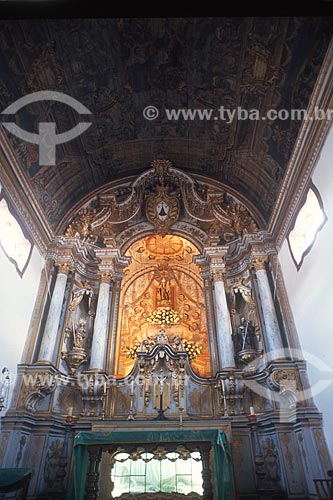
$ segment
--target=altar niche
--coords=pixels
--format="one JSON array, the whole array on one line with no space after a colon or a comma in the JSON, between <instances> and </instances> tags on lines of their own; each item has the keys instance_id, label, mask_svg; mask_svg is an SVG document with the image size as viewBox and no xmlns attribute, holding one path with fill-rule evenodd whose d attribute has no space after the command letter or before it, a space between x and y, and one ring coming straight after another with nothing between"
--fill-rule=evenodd
<instances>
[{"instance_id":1,"label":"altar niche","mask_svg":"<svg viewBox=\"0 0 333 500\"><path fill-rule=\"evenodd\" d=\"M202 377L211 377L210 343L208 339L208 333L203 281L199 273L199 268L193 261L193 257L199 253L198 249L190 242L181 237L173 235L160 236L153 235L135 242L125 254L131 258L131 263L125 270L121 288L119 309L120 313L118 322L117 345L115 356L115 375L118 379L128 375L133 367L135 359L135 353L142 341L154 338L159 332L162 327L170 338L175 337L181 338L190 354L190 362L195 373Z\"/></svg>"}]
</instances>

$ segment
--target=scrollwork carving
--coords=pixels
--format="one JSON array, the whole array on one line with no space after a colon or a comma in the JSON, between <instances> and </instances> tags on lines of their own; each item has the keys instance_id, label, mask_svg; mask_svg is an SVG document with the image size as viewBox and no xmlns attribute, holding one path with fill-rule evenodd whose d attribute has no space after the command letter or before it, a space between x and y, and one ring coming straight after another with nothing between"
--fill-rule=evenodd
<instances>
[{"instance_id":1,"label":"scrollwork carving","mask_svg":"<svg viewBox=\"0 0 333 500\"><path fill-rule=\"evenodd\" d=\"M80 386L83 404L83 409L82 416L89 416L105 418L105 403L107 392L107 378L105 374L99 373L92 373L86 372L81 374L80 381Z\"/></svg>"},{"instance_id":2,"label":"scrollwork carving","mask_svg":"<svg viewBox=\"0 0 333 500\"><path fill-rule=\"evenodd\" d=\"M84 240L88 238L94 239L93 230L91 224L100 214L96 208L84 208L79 211L76 216L74 220L70 224L65 232L65 236L72 237L77 237Z\"/></svg>"},{"instance_id":3,"label":"scrollwork carving","mask_svg":"<svg viewBox=\"0 0 333 500\"><path fill-rule=\"evenodd\" d=\"M33 413L37 412L36 411L36 406L37 402L44 398L48 395L55 391L56 385L57 385L55 376L47 372L38 372L29 374L25 381L26 385L23 396L25 408Z\"/></svg>"},{"instance_id":4,"label":"scrollwork carving","mask_svg":"<svg viewBox=\"0 0 333 500\"><path fill-rule=\"evenodd\" d=\"M292 369L275 369L270 375L267 380L268 385L274 390L278 390L285 389L295 392L297 388L297 383L296 370Z\"/></svg>"}]
</instances>

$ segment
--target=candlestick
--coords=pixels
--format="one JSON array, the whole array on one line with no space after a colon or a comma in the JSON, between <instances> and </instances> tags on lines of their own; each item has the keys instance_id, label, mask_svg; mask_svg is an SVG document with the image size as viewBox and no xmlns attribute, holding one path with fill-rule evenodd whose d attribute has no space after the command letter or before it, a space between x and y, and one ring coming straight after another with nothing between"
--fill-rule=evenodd
<instances>
[{"instance_id":1,"label":"candlestick","mask_svg":"<svg viewBox=\"0 0 333 500\"><path fill-rule=\"evenodd\" d=\"M133 380L131 384L130 401L130 409L129 414L127 418L127 420L134 420L134 417L135 413L133 412L134 394L134 382Z\"/></svg>"},{"instance_id":2,"label":"candlestick","mask_svg":"<svg viewBox=\"0 0 333 500\"><path fill-rule=\"evenodd\" d=\"M179 413L180 411L179 420L179 426L182 427L183 423L183 413L184 409L183 407L179 407Z\"/></svg>"}]
</instances>

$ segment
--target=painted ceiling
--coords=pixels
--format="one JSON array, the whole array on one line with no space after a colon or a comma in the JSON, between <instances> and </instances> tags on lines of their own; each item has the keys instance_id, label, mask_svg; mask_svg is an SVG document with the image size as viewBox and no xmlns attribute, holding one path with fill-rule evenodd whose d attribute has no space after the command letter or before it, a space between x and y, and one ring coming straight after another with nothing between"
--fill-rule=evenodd
<instances>
[{"instance_id":1,"label":"painted ceiling","mask_svg":"<svg viewBox=\"0 0 333 500\"><path fill-rule=\"evenodd\" d=\"M22 96L41 90L59 91L74 97L92 112L90 128L77 138L56 147L56 166L39 165L37 146L7 134L22 169L51 227L57 231L69 211L94 192L115 179L142 173L155 158L170 159L175 166L195 174L201 174L223 182L252 203L268 223L301 123L296 120L220 120L167 120L165 109L207 109L217 113L220 107L231 109L258 109L262 117L270 109L306 109L330 40L333 24L330 18L239 18L91 19L13 20L0 22L0 106L2 110ZM79 114L68 106L50 100L27 105L15 115L16 122L22 129L37 132L39 121L54 121L59 133L70 129L80 121ZM155 121L143 118L143 110L150 105L156 106L161 114Z\"/></svg>"}]
</instances>

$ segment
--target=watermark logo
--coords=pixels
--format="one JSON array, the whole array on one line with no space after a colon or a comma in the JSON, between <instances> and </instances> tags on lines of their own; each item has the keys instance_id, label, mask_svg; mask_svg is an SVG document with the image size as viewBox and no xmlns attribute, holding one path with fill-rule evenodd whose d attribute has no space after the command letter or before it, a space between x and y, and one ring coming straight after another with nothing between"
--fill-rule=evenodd
<instances>
[{"instance_id":1,"label":"watermark logo","mask_svg":"<svg viewBox=\"0 0 333 500\"><path fill-rule=\"evenodd\" d=\"M245 367L243 371L244 377L244 384L253 392L264 399L268 400L275 403L279 409L280 417L280 421L290 421L296 418L295 410L298 404L305 404L324 391L333 383L333 369L316 356L308 352L295 349L278 349L268 353L271 360L283 360L291 356L296 360L304 360L317 372L316 376L317 380L313 383L300 389L297 380L296 370L294 377L283 379L274 388L270 388L264 385L250 375L258 372L262 363L262 358L255 359ZM294 367L291 365L284 370L287 372L292 373Z\"/></svg>"},{"instance_id":2,"label":"watermark logo","mask_svg":"<svg viewBox=\"0 0 333 500\"><path fill-rule=\"evenodd\" d=\"M154 106L151 105L144 108L143 113L144 118L150 121L155 120L159 115L159 110Z\"/></svg>"},{"instance_id":3,"label":"watermark logo","mask_svg":"<svg viewBox=\"0 0 333 500\"><path fill-rule=\"evenodd\" d=\"M65 143L77 137L87 130L92 123L90 122L80 122L71 129L66 132L60 134L56 134L56 126L55 122L39 122L39 134L33 133L23 129L13 122L3 122L3 126L10 132L17 137L25 141L39 145L39 161L40 165L53 166L56 164L56 145ZM46 90L29 94L19 99L7 107L1 114L4 115L11 115L17 113L20 109L29 104L40 101L51 100L66 104L75 110L81 115L89 115L93 114L87 108L74 98L66 94L59 92Z\"/></svg>"},{"instance_id":4,"label":"watermark logo","mask_svg":"<svg viewBox=\"0 0 333 500\"><path fill-rule=\"evenodd\" d=\"M269 109L265 112L255 108L251 109L246 109L240 106L236 108L227 108L223 105L216 108L167 108L160 110L154 106L150 105L143 109L143 116L146 120L151 121L156 120L159 116L165 118L169 121L193 121L197 120L204 121L219 121L224 122L228 125L235 121L266 121L271 122L276 120L285 121L289 120L294 121L320 121L325 120L329 121L333 120L333 109L322 109L316 106L310 113L307 109Z\"/></svg>"}]
</instances>

